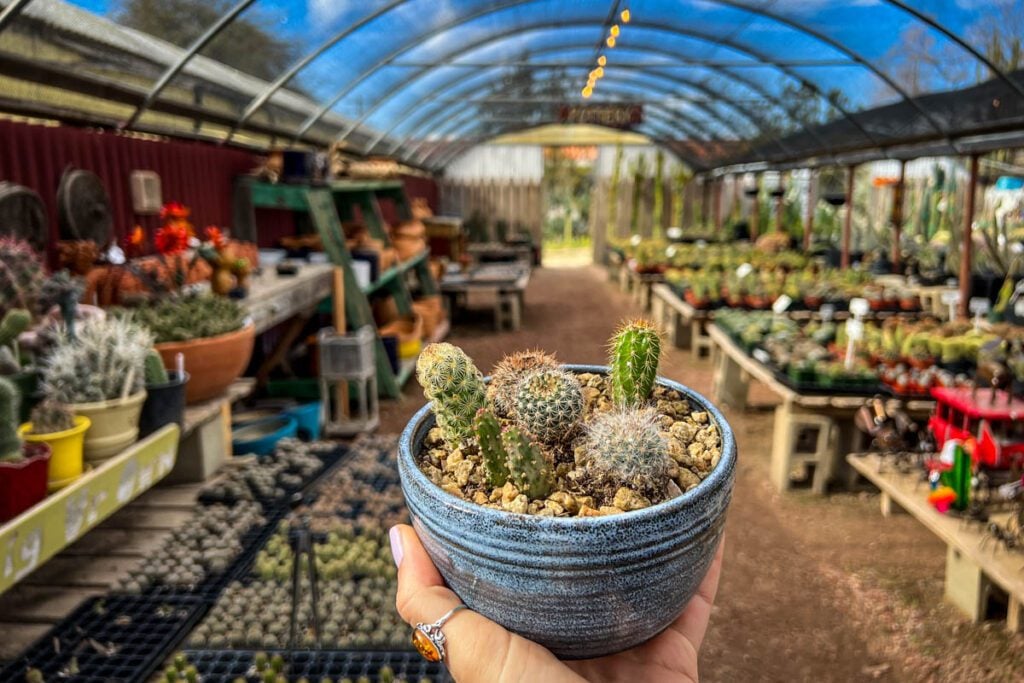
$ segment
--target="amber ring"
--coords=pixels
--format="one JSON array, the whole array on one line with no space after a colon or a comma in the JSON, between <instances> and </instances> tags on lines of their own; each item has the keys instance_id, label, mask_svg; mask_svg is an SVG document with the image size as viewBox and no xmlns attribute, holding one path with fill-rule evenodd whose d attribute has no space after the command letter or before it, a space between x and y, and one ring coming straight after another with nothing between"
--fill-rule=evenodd
<instances>
[{"instance_id":1,"label":"amber ring","mask_svg":"<svg viewBox=\"0 0 1024 683\"><path fill-rule=\"evenodd\" d=\"M417 623L414 628L412 643L421 656L431 662L439 662L445 659L445 652L446 638L442 630L445 623L456 613L461 610L468 609L463 603L453 608L432 624Z\"/></svg>"}]
</instances>

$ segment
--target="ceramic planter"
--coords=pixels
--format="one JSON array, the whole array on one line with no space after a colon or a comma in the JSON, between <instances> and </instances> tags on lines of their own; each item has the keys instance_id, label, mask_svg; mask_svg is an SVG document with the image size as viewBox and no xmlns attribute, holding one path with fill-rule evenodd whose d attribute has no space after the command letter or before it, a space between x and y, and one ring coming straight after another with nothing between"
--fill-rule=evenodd
<instances>
[{"instance_id":1,"label":"ceramic planter","mask_svg":"<svg viewBox=\"0 0 1024 683\"><path fill-rule=\"evenodd\" d=\"M25 459L17 463L0 462L0 524L12 519L45 498L47 493L47 469L51 454L49 446L44 443L31 443L24 446Z\"/></svg>"},{"instance_id":2,"label":"ceramic planter","mask_svg":"<svg viewBox=\"0 0 1024 683\"><path fill-rule=\"evenodd\" d=\"M254 421L233 430L232 437L232 449L234 454L239 455L253 454L260 455L268 455L274 451L278 442L283 439L296 437L298 430L298 422L294 417L287 415L280 415Z\"/></svg>"},{"instance_id":3,"label":"ceramic planter","mask_svg":"<svg viewBox=\"0 0 1024 683\"><path fill-rule=\"evenodd\" d=\"M139 432L138 426L142 407L147 395L145 389L127 398L81 404L73 404L68 407L77 415L87 417L92 423L85 435L84 446L84 458L87 463L98 464L119 453L137 440Z\"/></svg>"},{"instance_id":4,"label":"ceramic planter","mask_svg":"<svg viewBox=\"0 0 1024 683\"><path fill-rule=\"evenodd\" d=\"M147 396L141 412L139 423L139 438L144 438L166 425L173 423L183 427L186 398L186 389L190 376L187 372L180 376L177 371L168 371L169 382L161 384L146 386Z\"/></svg>"},{"instance_id":5,"label":"ceramic planter","mask_svg":"<svg viewBox=\"0 0 1024 683\"><path fill-rule=\"evenodd\" d=\"M154 345L167 367L175 367L177 353L184 354L185 369L192 376L186 387L186 400L189 405L220 396L245 371L251 357L255 336L254 326L250 323L240 330L213 337L180 342L167 342Z\"/></svg>"},{"instance_id":6,"label":"ceramic planter","mask_svg":"<svg viewBox=\"0 0 1024 683\"><path fill-rule=\"evenodd\" d=\"M605 517L557 518L523 515L483 507L444 492L423 474L414 460L435 420L429 403L411 419L400 440L398 462L403 490L416 529L426 549L450 587L474 610L565 658L591 658L629 649L657 635L678 617L702 581L712 561L721 538L735 474L736 447L732 431L719 411L706 398L675 382L659 378L659 384L680 392L698 409L707 411L721 432L722 452L718 466L695 488L675 498L642 510ZM605 367L565 366L574 373L607 373Z\"/></svg>"},{"instance_id":7,"label":"ceramic planter","mask_svg":"<svg viewBox=\"0 0 1024 683\"><path fill-rule=\"evenodd\" d=\"M83 454L85 435L92 422L86 417L79 415L74 418L74 428L67 430L46 434L32 434L32 423L23 424L19 429L19 434L26 443L44 444L50 447L51 454L48 465L47 488L49 492L55 491L75 481L83 472L84 459Z\"/></svg>"}]
</instances>

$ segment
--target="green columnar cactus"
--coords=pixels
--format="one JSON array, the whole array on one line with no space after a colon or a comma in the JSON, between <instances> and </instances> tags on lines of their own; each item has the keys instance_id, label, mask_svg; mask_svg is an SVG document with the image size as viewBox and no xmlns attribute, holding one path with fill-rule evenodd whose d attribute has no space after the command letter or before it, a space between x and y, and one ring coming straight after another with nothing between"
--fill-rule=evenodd
<instances>
[{"instance_id":1,"label":"green columnar cactus","mask_svg":"<svg viewBox=\"0 0 1024 683\"><path fill-rule=\"evenodd\" d=\"M30 417L30 421L32 425L32 433L37 435L54 434L72 429L74 425L74 414L64 405L51 399L45 399L33 408Z\"/></svg>"},{"instance_id":2,"label":"green columnar cactus","mask_svg":"<svg viewBox=\"0 0 1024 683\"><path fill-rule=\"evenodd\" d=\"M513 417L519 384L525 376L536 370L549 369L554 370L560 366L554 356L540 350L528 350L507 355L494 368L487 390L487 397L499 417Z\"/></svg>"},{"instance_id":3,"label":"green columnar cactus","mask_svg":"<svg viewBox=\"0 0 1024 683\"><path fill-rule=\"evenodd\" d=\"M515 419L519 425L534 437L546 444L564 443L572 438L582 417L584 405L580 383L573 374L560 370L539 370L530 374L520 382L516 397Z\"/></svg>"},{"instance_id":4,"label":"green columnar cactus","mask_svg":"<svg viewBox=\"0 0 1024 683\"><path fill-rule=\"evenodd\" d=\"M447 343L431 344L424 349L417 362L417 376L427 398L433 402L433 409L445 441L452 448L460 447L473 433L473 422L478 410L485 406L485 387L481 373L466 354L459 348Z\"/></svg>"},{"instance_id":5,"label":"green columnar cactus","mask_svg":"<svg viewBox=\"0 0 1024 683\"><path fill-rule=\"evenodd\" d=\"M34 310L34 304L44 280L44 271L41 261L28 242L15 238L1 237L0 242L0 315L5 315L7 311L16 308Z\"/></svg>"},{"instance_id":6,"label":"green columnar cactus","mask_svg":"<svg viewBox=\"0 0 1024 683\"><path fill-rule=\"evenodd\" d=\"M20 404L20 393L13 383L0 377L0 461L15 461L22 458L22 441L17 432L17 427Z\"/></svg>"},{"instance_id":7,"label":"green columnar cactus","mask_svg":"<svg viewBox=\"0 0 1024 683\"><path fill-rule=\"evenodd\" d=\"M144 369L145 385L150 386L162 385L169 383L169 377L161 356L156 350L150 350L146 356L144 363Z\"/></svg>"},{"instance_id":8,"label":"green columnar cactus","mask_svg":"<svg viewBox=\"0 0 1024 683\"><path fill-rule=\"evenodd\" d=\"M532 500L545 498L549 494L553 486L553 477L550 465L538 446L529 439L523 432L516 428L508 428L503 435L503 441L508 454L508 462L511 479L519 490Z\"/></svg>"},{"instance_id":9,"label":"green columnar cactus","mask_svg":"<svg viewBox=\"0 0 1024 683\"><path fill-rule=\"evenodd\" d=\"M651 408L627 408L598 415L589 426L584 446L585 458L584 469L594 480L597 485L606 488L606 494L610 496L620 487L625 486L637 491L656 502L664 497L670 462L667 443L660 433L657 412Z\"/></svg>"},{"instance_id":10,"label":"green columnar cactus","mask_svg":"<svg viewBox=\"0 0 1024 683\"><path fill-rule=\"evenodd\" d=\"M502 442L501 427L494 413L486 409L480 409L476 417L474 427L481 455L487 474L488 482L493 486L499 487L505 484L509 478L508 455Z\"/></svg>"},{"instance_id":11,"label":"green columnar cactus","mask_svg":"<svg viewBox=\"0 0 1024 683\"><path fill-rule=\"evenodd\" d=\"M611 340L610 376L614 402L621 406L639 406L650 398L656 381L661 351L661 342L659 334L651 322L643 319L638 319L622 325Z\"/></svg>"},{"instance_id":12,"label":"green columnar cactus","mask_svg":"<svg viewBox=\"0 0 1024 683\"><path fill-rule=\"evenodd\" d=\"M26 309L12 309L7 311L0 323L0 346L7 346L17 339L17 337L27 329L31 323L31 315Z\"/></svg>"}]
</instances>

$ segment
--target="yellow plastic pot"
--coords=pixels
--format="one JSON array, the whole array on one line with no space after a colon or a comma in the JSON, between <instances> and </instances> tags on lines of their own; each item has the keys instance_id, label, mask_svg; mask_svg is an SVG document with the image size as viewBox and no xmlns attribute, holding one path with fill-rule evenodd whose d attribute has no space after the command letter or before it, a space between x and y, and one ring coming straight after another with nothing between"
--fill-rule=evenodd
<instances>
[{"instance_id":1,"label":"yellow plastic pot","mask_svg":"<svg viewBox=\"0 0 1024 683\"><path fill-rule=\"evenodd\" d=\"M74 419L75 426L68 430L47 434L32 434L32 422L19 426L19 434L26 443L44 443L49 445L52 453L48 466L47 488L51 493L75 481L83 472L83 450L85 433L92 426L89 418L77 415Z\"/></svg>"}]
</instances>

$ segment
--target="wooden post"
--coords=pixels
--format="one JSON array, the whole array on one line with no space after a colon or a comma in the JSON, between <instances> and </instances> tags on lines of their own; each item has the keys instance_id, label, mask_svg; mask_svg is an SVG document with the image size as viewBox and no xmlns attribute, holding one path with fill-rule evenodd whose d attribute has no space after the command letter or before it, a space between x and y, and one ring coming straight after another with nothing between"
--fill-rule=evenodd
<instances>
[{"instance_id":1,"label":"wooden post","mask_svg":"<svg viewBox=\"0 0 1024 683\"><path fill-rule=\"evenodd\" d=\"M722 199L724 178L721 177L716 180L714 190L714 204L713 208L714 222L716 234L720 234L723 226L722 205Z\"/></svg>"},{"instance_id":2,"label":"wooden post","mask_svg":"<svg viewBox=\"0 0 1024 683\"><path fill-rule=\"evenodd\" d=\"M783 230L783 220L784 194L780 194L776 199L775 214L775 231L780 234ZM784 191L785 178L785 174L781 171L778 177L779 189Z\"/></svg>"},{"instance_id":3,"label":"wooden post","mask_svg":"<svg viewBox=\"0 0 1024 683\"><path fill-rule=\"evenodd\" d=\"M815 211L817 202L816 187L817 175L813 168L809 173L807 189L806 208L804 230L803 247L805 252L809 252L812 245L812 236L814 224Z\"/></svg>"},{"instance_id":4,"label":"wooden post","mask_svg":"<svg viewBox=\"0 0 1024 683\"><path fill-rule=\"evenodd\" d=\"M898 275L901 271L901 238L903 218L906 160L901 160L898 182L894 187L891 217L893 242L892 247L892 272Z\"/></svg>"},{"instance_id":5,"label":"wooden post","mask_svg":"<svg viewBox=\"0 0 1024 683\"><path fill-rule=\"evenodd\" d=\"M972 232L979 167L979 154L972 154L970 158L970 166L964 215L963 236L963 244L961 250L959 316L966 318L969 314L969 301L971 293L972 251Z\"/></svg>"},{"instance_id":6,"label":"wooden post","mask_svg":"<svg viewBox=\"0 0 1024 683\"><path fill-rule=\"evenodd\" d=\"M841 267L845 269L850 266L850 253L852 229L853 205L854 188L855 166L849 166L847 170L847 182L845 204L846 213L842 231L841 254Z\"/></svg>"},{"instance_id":7,"label":"wooden post","mask_svg":"<svg viewBox=\"0 0 1024 683\"><path fill-rule=\"evenodd\" d=\"M340 267L334 267L332 275L332 282L333 324L337 334L344 334L346 330L346 322L344 272ZM348 384L344 382L335 386L335 402L341 416L349 417ZM324 396L325 403L329 403L328 397Z\"/></svg>"},{"instance_id":8,"label":"wooden post","mask_svg":"<svg viewBox=\"0 0 1024 683\"><path fill-rule=\"evenodd\" d=\"M759 233L759 224L760 216L759 205L760 183L760 174L754 174L754 187L756 191L752 197L751 212L749 223L751 241L756 241Z\"/></svg>"},{"instance_id":9,"label":"wooden post","mask_svg":"<svg viewBox=\"0 0 1024 683\"><path fill-rule=\"evenodd\" d=\"M702 226L707 225L710 217L710 203L711 179L707 176L702 177L702 192L701 215L701 222Z\"/></svg>"}]
</instances>

